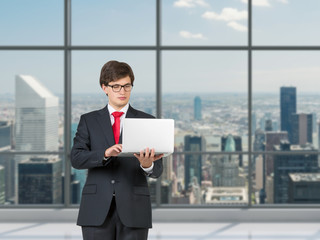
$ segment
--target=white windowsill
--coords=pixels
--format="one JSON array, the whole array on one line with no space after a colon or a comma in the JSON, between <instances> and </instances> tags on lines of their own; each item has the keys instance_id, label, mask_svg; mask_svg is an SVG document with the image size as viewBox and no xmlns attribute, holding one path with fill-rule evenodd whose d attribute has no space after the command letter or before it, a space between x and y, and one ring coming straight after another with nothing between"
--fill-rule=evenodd
<instances>
[{"instance_id":1,"label":"white windowsill","mask_svg":"<svg viewBox=\"0 0 320 240\"><path fill-rule=\"evenodd\" d=\"M159 209L153 209L153 221L156 222L320 222L320 209L316 208L275 208L253 209L208 209L168 208L161 208ZM0 222L76 222L78 211L78 209L31 209L0 209Z\"/></svg>"}]
</instances>

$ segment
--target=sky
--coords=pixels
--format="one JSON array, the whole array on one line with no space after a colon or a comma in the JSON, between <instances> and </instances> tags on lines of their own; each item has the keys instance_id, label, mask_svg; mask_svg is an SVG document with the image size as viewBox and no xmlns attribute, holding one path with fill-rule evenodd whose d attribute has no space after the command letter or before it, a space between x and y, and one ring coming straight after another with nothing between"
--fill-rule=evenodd
<instances>
[{"instance_id":1,"label":"sky","mask_svg":"<svg viewBox=\"0 0 320 240\"><path fill-rule=\"evenodd\" d=\"M246 46L248 33L247 0L163 0L161 6L162 19L161 24L161 45L166 46ZM77 0L72 2L72 44L89 46L110 45L154 46L156 41L155 0L119 0L115 1L97 0L88 1ZM161 55L163 93L186 92L247 92L248 86L248 60L246 51L174 51L164 50ZM253 0L252 30L252 42L254 46L315 46L320 44L320 0ZM63 0L0 0L0 45L51 45L58 46L63 44ZM319 85L320 67L320 51L254 51L252 55L252 88L254 92L278 92L281 86L296 86L301 92L316 92ZM107 60L116 60L128 62L132 67L136 76L134 92L155 93L156 52L151 50L137 51L106 51L72 51L72 93L102 93L98 83L100 69ZM54 93L63 93L63 74L64 60L63 51L36 51L0 50L0 94L14 93L15 86L14 79L17 74L33 75Z\"/></svg>"}]
</instances>

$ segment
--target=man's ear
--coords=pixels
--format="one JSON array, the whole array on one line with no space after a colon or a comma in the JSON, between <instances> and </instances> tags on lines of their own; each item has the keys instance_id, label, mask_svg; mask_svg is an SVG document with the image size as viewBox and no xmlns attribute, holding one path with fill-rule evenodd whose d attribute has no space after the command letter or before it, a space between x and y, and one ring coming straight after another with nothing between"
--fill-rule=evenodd
<instances>
[{"instance_id":1,"label":"man's ear","mask_svg":"<svg viewBox=\"0 0 320 240\"><path fill-rule=\"evenodd\" d=\"M108 96L108 89L107 91L108 87L103 84L102 83L101 87L103 91L104 91L107 96Z\"/></svg>"}]
</instances>

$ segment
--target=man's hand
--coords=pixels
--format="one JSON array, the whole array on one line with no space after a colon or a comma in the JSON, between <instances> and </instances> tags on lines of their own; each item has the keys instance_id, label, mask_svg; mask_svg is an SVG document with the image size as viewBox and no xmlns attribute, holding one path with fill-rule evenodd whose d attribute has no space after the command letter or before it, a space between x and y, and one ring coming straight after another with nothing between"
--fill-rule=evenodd
<instances>
[{"instance_id":1,"label":"man's hand","mask_svg":"<svg viewBox=\"0 0 320 240\"><path fill-rule=\"evenodd\" d=\"M122 144L116 144L114 145L109 148L105 150L105 157L109 157L116 156L120 153L121 153L122 149Z\"/></svg>"},{"instance_id":2,"label":"man's hand","mask_svg":"<svg viewBox=\"0 0 320 240\"><path fill-rule=\"evenodd\" d=\"M145 151L141 150L140 153L141 154L134 154L134 156L138 159L140 163L143 168L147 168L151 167L152 163L153 162L157 160L158 160L163 157L163 154L155 155L155 150L153 149L151 149L151 153L148 147L147 149L146 147Z\"/></svg>"}]
</instances>

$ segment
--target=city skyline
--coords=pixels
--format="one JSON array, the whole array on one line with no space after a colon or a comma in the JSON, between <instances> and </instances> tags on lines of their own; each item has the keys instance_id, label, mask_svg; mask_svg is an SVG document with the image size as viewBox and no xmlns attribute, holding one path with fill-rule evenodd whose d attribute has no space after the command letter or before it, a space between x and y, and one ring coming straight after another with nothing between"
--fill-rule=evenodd
<instances>
[{"instance_id":1,"label":"city skyline","mask_svg":"<svg viewBox=\"0 0 320 240\"><path fill-rule=\"evenodd\" d=\"M175 151L197 151L201 152L212 151L221 151L221 155L199 154L184 155L178 158L175 154L169 162L173 166L166 166L167 177L162 186L165 195L161 199L166 203L183 202L191 204L211 204L236 203L243 204L248 192L246 181L248 172L248 155L229 155L225 154L235 151L248 151L248 113L246 100L247 96L243 94L220 94L215 95L167 94L163 104L163 118L175 118ZM18 75L16 79L16 89L15 100L12 104L16 110L17 116L23 116L29 119L25 124L29 124L32 129L34 122L32 117L37 117L37 128L41 127L47 112L52 121L59 118L63 122L62 102L32 76ZM256 128L251 130L253 135L256 129L260 128L266 137L266 151L272 151L275 146L279 145L281 139L288 139L287 132L280 132L280 125L281 119L280 114L282 107L281 102L282 88L278 88L277 98L268 99L268 95L259 96L254 112L256 119ZM259 180L263 176L262 172L266 171L262 188L260 183L254 186L254 191L261 202L273 203L273 196L271 187L264 187L273 181L271 175L274 171L274 158L266 156L266 167L258 167L255 171ZM72 129L73 136L79 118L82 113L97 109L97 97L83 99L81 93L73 100ZM63 140L63 124L56 127L56 144L49 144L49 150L44 147L38 149L37 141L28 141L33 131L28 130L20 139L26 139L27 144L21 144L25 147L30 145L30 150L46 151L50 151L50 145L58 146L58 141ZM73 203L78 203L84 182L85 171L79 172L73 170L72 183L73 194L72 199ZM299 100L304 110L308 110L315 104L310 104L308 96L300 97L299 89L293 88L298 93L295 93L293 102L288 102L285 108L293 104L299 106ZM153 114L155 100L146 102L148 95L146 97L140 96L136 101L137 105ZM31 199L27 192L21 193L20 197L25 196L31 200L15 200L14 203L25 203L29 201L40 204L42 200ZM317 149L319 136L311 130L313 147ZM24 126L24 122L18 118L10 120L19 129ZM18 111L29 113L30 109L39 115L21 115ZM201 118L197 119L194 114L196 109L201 109ZM19 136L19 131L15 131L13 143ZM15 156L15 162L22 162L20 156ZM260 193L261 189L266 193L266 201ZM19 150L21 143L9 150ZM289 113L298 113L299 107ZM311 116L317 116L318 112L312 112ZM270 126L264 129L266 121ZM59 146L63 148L64 144L59 142ZM20 176L15 172L15 179ZM20 194L16 191L15 199ZM25 179L33 180L26 175ZM224 189L230 186L233 190ZM299 124L305 125L305 120ZM169 174L170 169L176 169ZM223 188L224 193L218 193ZM269 100L267 106L265 98ZM42 139L41 144L47 142ZM255 163L251 163L254 170ZM255 150L264 151L264 148ZM56 173L56 178L61 173ZM307 125L312 126L311 122Z\"/></svg>"}]
</instances>

